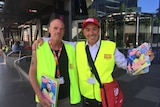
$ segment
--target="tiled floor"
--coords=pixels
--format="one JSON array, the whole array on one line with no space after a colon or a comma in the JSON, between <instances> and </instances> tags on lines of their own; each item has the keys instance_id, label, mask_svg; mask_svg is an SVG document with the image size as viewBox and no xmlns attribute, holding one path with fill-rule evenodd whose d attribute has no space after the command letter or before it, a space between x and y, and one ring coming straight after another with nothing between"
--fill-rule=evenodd
<instances>
[{"instance_id":1,"label":"tiled floor","mask_svg":"<svg viewBox=\"0 0 160 107\"><path fill-rule=\"evenodd\" d=\"M135 98L142 99L146 100L147 101L158 103L160 100L160 88L158 88L150 86L147 86L145 87L135 95Z\"/></svg>"},{"instance_id":2,"label":"tiled floor","mask_svg":"<svg viewBox=\"0 0 160 107\"><path fill-rule=\"evenodd\" d=\"M123 107L160 107L160 66L158 65L153 64L150 68L150 72L146 74L137 76L129 76L126 72L126 71L115 67L115 71L113 72L113 76L117 79L124 94L125 98ZM0 91L0 98L1 96L0 103L0 107L35 107L34 98L34 93L28 81L26 76L24 76L22 81L20 77L18 74L17 70L11 65L7 65L3 64L3 61L1 56L0 58L0 86L1 84ZM24 74L28 74L29 66L30 61L23 61L17 65L21 67L20 72L24 75Z\"/></svg>"}]
</instances>

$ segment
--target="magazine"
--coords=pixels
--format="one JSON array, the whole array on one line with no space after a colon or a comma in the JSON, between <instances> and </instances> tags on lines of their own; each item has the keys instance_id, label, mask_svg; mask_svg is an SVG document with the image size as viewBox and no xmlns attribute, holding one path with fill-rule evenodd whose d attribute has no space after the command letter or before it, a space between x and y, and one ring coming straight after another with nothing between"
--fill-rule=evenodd
<instances>
[{"instance_id":1,"label":"magazine","mask_svg":"<svg viewBox=\"0 0 160 107\"><path fill-rule=\"evenodd\" d=\"M145 42L146 43L141 44L139 47L131 49L128 50L127 61L127 73L131 74L132 75L137 75L147 73L149 72L149 66L151 65L150 60L148 55L145 55L145 54L150 48L150 44Z\"/></svg>"},{"instance_id":2,"label":"magazine","mask_svg":"<svg viewBox=\"0 0 160 107\"><path fill-rule=\"evenodd\" d=\"M50 99L48 100L52 103L52 107L57 107L58 94L59 88L59 80L58 80L54 78L50 78L46 76L43 75L41 78L41 90L44 96L48 99Z\"/></svg>"}]
</instances>

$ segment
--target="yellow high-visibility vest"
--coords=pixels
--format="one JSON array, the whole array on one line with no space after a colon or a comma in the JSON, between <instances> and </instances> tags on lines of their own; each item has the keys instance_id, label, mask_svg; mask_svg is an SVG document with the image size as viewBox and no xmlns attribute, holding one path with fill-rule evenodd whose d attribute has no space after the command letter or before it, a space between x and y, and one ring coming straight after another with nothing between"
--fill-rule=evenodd
<instances>
[{"instance_id":1,"label":"yellow high-visibility vest","mask_svg":"<svg viewBox=\"0 0 160 107\"><path fill-rule=\"evenodd\" d=\"M48 43L49 42L44 42L42 46L38 46L40 47L37 49L37 79L40 86L41 80L41 76L44 75L51 77L55 77L56 64L53 53L52 52ZM68 61L68 65L69 71L68 69L70 81L70 103L73 104L79 103L81 99L79 89L78 78L76 65L75 54L75 50L73 46L69 44L65 43L64 44L67 53L68 59L69 63ZM38 98L36 95L36 100L38 103Z\"/></svg>"},{"instance_id":2,"label":"yellow high-visibility vest","mask_svg":"<svg viewBox=\"0 0 160 107\"><path fill-rule=\"evenodd\" d=\"M95 78L93 74L92 73L88 63L87 56L85 49L85 42L78 42L76 45L76 56L77 66L79 78L80 90L82 95L87 98L92 99L96 99L97 101L101 101L100 93L100 89L98 81L95 79L97 81L93 84L89 83L88 80L90 78ZM115 64L114 59L114 54L116 47L115 43L110 41L103 41L102 39L100 46L97 56L94 62L96 68L98 72L100 79L102 83L107 83L113 81L112 74L114 67Z\"/></svg>"}]
</instances>

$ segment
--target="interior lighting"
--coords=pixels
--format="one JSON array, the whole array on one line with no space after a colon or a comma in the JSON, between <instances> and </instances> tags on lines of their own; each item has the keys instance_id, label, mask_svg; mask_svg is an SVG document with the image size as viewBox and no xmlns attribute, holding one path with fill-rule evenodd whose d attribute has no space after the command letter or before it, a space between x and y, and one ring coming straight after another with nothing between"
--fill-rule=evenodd
<instances>
[{"instance_id":1,"label":"interior lighting","mask_svg":"<svg viewBox=\"0 0 160 107\"><path fill-rule=\"evenodd\" d=\"M37 10L33 9L29 9L29 12L32 13L37 13Z\"/></svg>"}]
</instances>

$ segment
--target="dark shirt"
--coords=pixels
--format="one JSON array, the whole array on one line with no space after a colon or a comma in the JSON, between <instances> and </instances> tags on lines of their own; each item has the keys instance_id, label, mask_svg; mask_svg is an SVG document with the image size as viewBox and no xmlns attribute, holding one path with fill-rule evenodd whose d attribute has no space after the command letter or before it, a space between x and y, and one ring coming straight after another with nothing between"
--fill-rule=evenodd
<instances>
[{"instance_id":1,"label":"dark shirt","mask_svg":"<svg viewBox=\"0 0 160 107\"><path fill-rule=\"evenodd\" d=\"M61 53L59 59L58 58L60 73L61 77L63 77L65 82L64 84L60 84L59 91L58 99L62 99L68 97L69 97L70 93L70 82L68 68L68 58L66 50L64 46L65 45L63 45ZM56 54L58 54L58 50L57 53L55 50Z\"/></svg>"},{"instance_id":2,"label":"dark shirt","mask_svg":"<svg viewBox=\"0 0 160 107\"><path fill-rule=\"evenodd\" d=\"M126 48L128 48L129 47L130 49L130 41L128 39L126 42Z\"/></svg>"}]
</instances>

